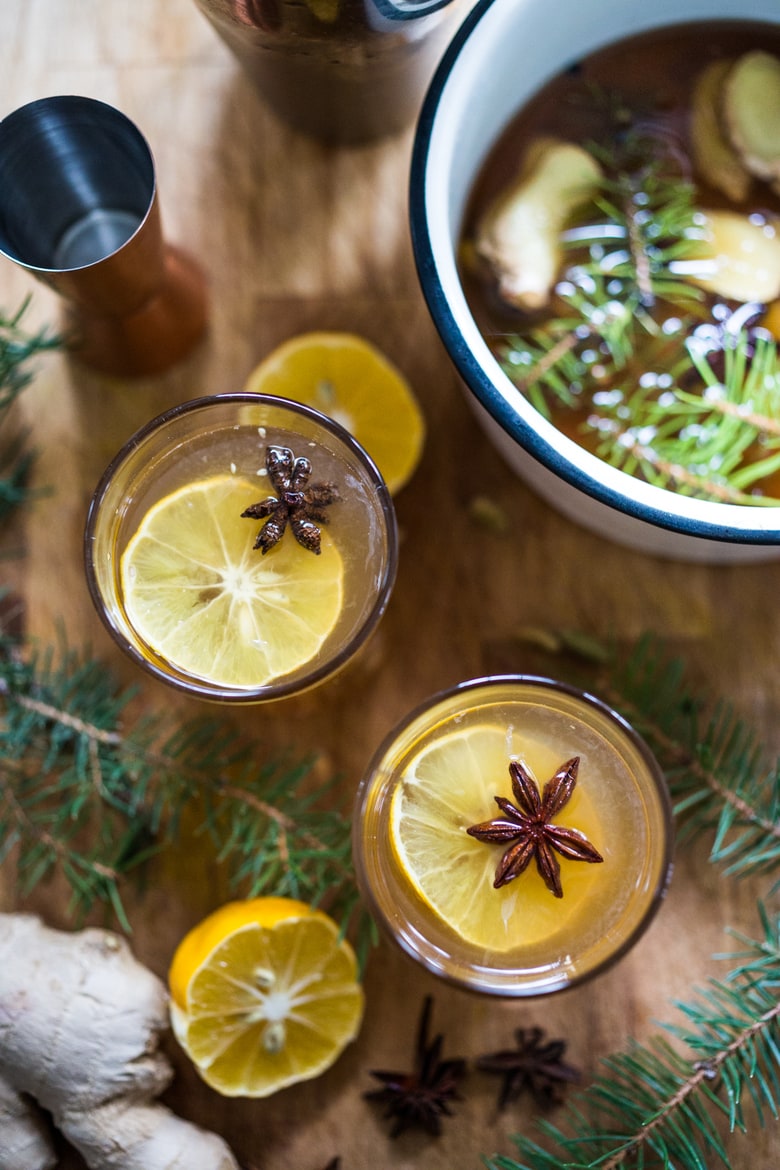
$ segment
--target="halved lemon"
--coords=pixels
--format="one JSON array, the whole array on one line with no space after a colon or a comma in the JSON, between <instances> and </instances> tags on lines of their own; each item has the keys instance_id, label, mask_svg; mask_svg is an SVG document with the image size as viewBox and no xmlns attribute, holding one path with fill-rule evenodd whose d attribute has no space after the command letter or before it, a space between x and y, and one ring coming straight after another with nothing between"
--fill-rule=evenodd
<instances>
[{"instance_id":1,"label":"halved lemon","mask_svg":"<svg viewBox=\"0 0 780 1170\"><path fill-rule=\"evenodd\" d=\"M421 457L425 434L425 424L421 409L406 379L377 348L356 335L342 332L311 332L294 337L281 345L256 367L246 382L245 390L285 397L313 407L337 421L357 439L377 465L391 494L399 491L411 477Z\"/></svg>"},{"instance_id":2,"label":"halved lemon","mask_svg":"<svg viewBox=\"0 0 780 1170\"><path fill-rule=\"evenodd\" d=\"M155 653L182 671L221 686L256 688L295 671L314 659L337 623L342 606L344 569L340 553L324 529L319 557L299 545L289 530L265 557L252 547L259 524L241 517L242 511L264 494L258 480L226 475L188 484L159 500L145 515L121 557L120 580L126 615L138 635Z\"/></svg>"},{"instance_id":3,"label":"halved lemon","mask_svg":"<svg viewBox=\"0 0 780 1170\"><path fill-rule=\"evenodd\" d=\"M264 1097L291 1084L317 1076L331 1066L360 1028L364 1004L354 953L331 918L301 902L288 898L268 897L227 904L208 917L183 939L173 958L169 974L172 1026L180 1043L207 1083L225 1096Z\"/></svg>"},{"instance_id":4,"label":"halved lemon","mask_svg":"<svg viewBox=\"0 0 780 1170\"><path fill-rule=\"evenodd\" d=\"M442 735L413 758L393 794L390 812L392 846L398 867L427 906L463 940L488 951L503 952L550 939L565 927L565 923L581 912L597 877L592 866L560 859L564 897L560 900L549 893L533 862L523 874L498 890L492 888L496 869L506 845L488 845L467 835L468 827L500 815L493 798L497 795L513 800L509 770L510 758L520 759L542 789L562 763L549 748L539 744L513 744L505 726L486 724ZM556 822L578 828L594 843L601 841L600 825L586 787L580 783Z\"/></svg>"}]
</instances>

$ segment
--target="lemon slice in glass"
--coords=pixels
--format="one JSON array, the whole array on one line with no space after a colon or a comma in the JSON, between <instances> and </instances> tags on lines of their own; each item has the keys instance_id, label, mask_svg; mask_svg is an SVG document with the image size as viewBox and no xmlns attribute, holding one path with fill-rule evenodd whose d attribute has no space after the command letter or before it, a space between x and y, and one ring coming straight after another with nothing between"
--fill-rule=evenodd
<instances>
[{"instance_id":1,"label":"lemon slice in glass","mask_svg":"<svg viewBox=\"0 0 780 1170\"><path fill-rule=\"evenodd\" d=\"M297 900L275 897L264 897L226 904L193 929L177 948L169 973L172 1024L178 1040L206 1082L225 1096L263 1097L296 1082L315 1077L330 1067L359 1030L364 1004L354 953L331 918Z\"/></svg>"},{"instance_id":2,"label":"lemon slice in glass","mask_svg":"<svg viewBox=\"0 0 780 1170\"><path fill-rule=\"evenodd\" d=\"M121 590L127 617L139 637L157 654L179 670L217 685L253 689L296 671L315 658L337 623L343 604L343 558L325 529L319 556L301 547L289 530L266 556L252 548L259 523L240 517L243 510L263 494L257 480L235 476L217 476L182 487L157 502L145 515L122 555L120 567Z\"/></svg>"},{"instance_id":3,"label":"lemon slice in glass","mask_svg":"<svg viewBox=\"0 0 780 1170\"><path fill-rule=\"evenodd\" d=\"M425 425L421 409L407 381L379 350L361 337L350 333L321 331L298 335L279 346L250 374L244 389L248 391L280 396L311 406L339 423L352 434L375 462L390 492L394 494L404 486L417 467L424 443Z\"/></svg>"},{"instance_id":4,"label":"lemon slice in glass","mask_svg":"<svg viewBox=\"0 0 780 1170\"><path fill-rule=\"evenodd\" d=\"M442 735L412 758L393 794L390 812L391 842L397 865L429 908L466 942L497 953L541 942L558 934L575 915L582 913L597 878L593 867L559 858L564 894L562 900L549 893L533 862L525 872L498 891L492 887L496 868L506 846L483 843L467 835L468 827L500 815L493 798L497 795L513 800L509 770L509 758L519 758L541 789L562 763L548 748L537 744L509 745L506 726L486 724ZM579 829L594 843L601 841L600 825L587 790L579 783L557 822Z\"/></svg>"}]
</instances>

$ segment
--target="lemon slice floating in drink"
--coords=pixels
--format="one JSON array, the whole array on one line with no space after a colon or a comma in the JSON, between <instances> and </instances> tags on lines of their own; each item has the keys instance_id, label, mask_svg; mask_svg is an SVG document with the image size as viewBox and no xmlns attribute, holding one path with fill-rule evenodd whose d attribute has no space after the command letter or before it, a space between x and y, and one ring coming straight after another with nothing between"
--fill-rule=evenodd
<instances>
[{"instance_id":1,"label":"lemon slice floating in drink","mask_svg":"<svg viewBox=\"0 0 780 1170\"><path fill-rule=\"evenodd\" d=\"M467 835L466 828L500 815L493 798L497 795L513 800L508 766L510 758L519 758L542 788L563 762L549 747L533 742L513 744L505 726L485 724L442 735L413 757L393 795L390 816L391 843L398 865L418 895L462 940L489 951L502 952L540 942L559 933L583 908L598 878L592 867L560 859L564 898L556 898L548 890L533 864L521 875L499 890L493 888L494 872L506 846L485 844ZM560 817L560 823L579 829L593 842L601 841L600 824L587 789L587 781L578 785Z\"/></svg>"},{"instance_id":2,"label":"lemon slice floating in drink","mask_svg":"<svg viewBox=\"0 0 780 1170\"><path fill-rule=\"evenodd\" d=\"M341 424L364 448L376 464L391 494L398 492L412 476L421 456L425 434L425 423L420 407L407 381L378 349L357 335L340 332L313 332L294 337L277 348L249 375L245 390L284 397L312 407Z\"/></svg>"},{"instance_id":3,"label":"lemon slice floating in drink","mask_svg":"<svg viewBox=\"0 0 780 1170\"><path fill-rule=\"evenodd\" d=\"M225 904L193 929L178 946L169 973L172 1024L177 1038L206 1082L226 1096L264 1097L288 1085L314 1077L330 1067L360 1028L364 1003L354 953L331 918L301 902L281 897L264 897Z\"/></svg>"},{"instance_id":4,"label":"lemon slice floating in drink","mask_svg":"<svg viewBox=\"0 0 780 1170\"><path fill-rule=\"evenodd\" d=\"M121 588L127 617L140 638L159 656L179 670L224 687L255 688L296 671L315 658L338 621L342 606L344 569L341 555L326 530L322 531L321 555L317 556L300 546L289 531L265 557L252 547L259 525L240 516L243 510L264 495L261 480L224 475L189 484L162 498L146 513L122 555L120 567Z\"/></svg>"}]
</instances>

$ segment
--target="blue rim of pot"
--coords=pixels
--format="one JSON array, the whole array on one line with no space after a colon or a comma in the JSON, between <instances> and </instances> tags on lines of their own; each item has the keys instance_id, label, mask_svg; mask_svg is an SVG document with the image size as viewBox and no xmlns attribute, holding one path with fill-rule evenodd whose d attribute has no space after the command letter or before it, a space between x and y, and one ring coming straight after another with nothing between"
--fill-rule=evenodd
<instances>
[{"instance_id":1,"label":"blue rim of pot","mask_svg":"<svg viewBox=\"0 0 780 1170\"><path fill-rule=\"evenodd\" d=\"M418 279L434 324L456 369L469 389L489 414L520 447L566 483L601 503L647 524L701 539L741 544L766 545L780 544L780 509L694 501L690 498L657 488L653 490L681 501L709 507L716 511L733 509L756 514L756 520L776 513L777 521L771 526L748 528L674 512L634 498L605 484L588 471L573 464L518 414L474 356L464 338L440 281L426 214L426 176L430 147L443 90L466 41L495 0L479 0L456 32L444 53L430 84L421 108L414 137L410 167L409 194L410 233ZM584 460L606 467L597 457L583 451ZM620 471L629 483L633 477ZM496 372L504 377L496 361Z\"/></svg>"},{"instance_id":2,"label":"blue rim of pot","mask_svg":"<svg viewBox=\"0 0 780 1170\"><path fill-rule=\"evenodd\" d=\"M380 15L386 19L396 21L411 20L425 16L449 5L453 0L374 0L375 6Z\"/></svg>"}]
</instances>

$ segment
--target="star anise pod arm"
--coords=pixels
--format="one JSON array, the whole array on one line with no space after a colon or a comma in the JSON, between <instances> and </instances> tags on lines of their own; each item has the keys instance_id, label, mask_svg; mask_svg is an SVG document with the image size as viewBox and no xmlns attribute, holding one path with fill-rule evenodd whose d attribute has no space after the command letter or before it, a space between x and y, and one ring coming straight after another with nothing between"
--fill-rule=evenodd
<instances>
[{"instance_id":1,"label":"star anise pod arm","mask_svg":"<svg viewBox=\"0 0 780 1170\"><path fill-rule=\"evenodd\" d=\"M538 851L537 846L532 839L522 838L506 850L498 864L495 874L493 885L497 890L522 874L536 855L538 865Z\"/></svg>"},{"instance_id":2,"label":"star anise pod arm","mask_svg":"<svg viewBox=\"0 0 780 1170\"><path fill-rule=\"evenodd\" d=\"M338 501L339 499L339 494L335 484L330 481L314 483L308 488L307 495L310 509L317 509L326 507ZM328 518L323 515L319 518L324 521Z\"/></svg>"},{"instance_id":3,"label":"star anise pod arm","mask_svg":"<svg viewBox=\"0 0 780 1170\"><path fill-rule=\"evenodd\" d=\"M274 445L267 447L266 456L266 468L269 479L275 491L280 494L291 489L296 460L294 454L290 448Z\"/></svg>"},{"instance_id":4,"label":"star anise pod arm","mask_svg":"<svg viewBox=\"0 0 780 1170\"><path fill-rule=\"evenodd\" d=\"M372 1071L371 1075L381 1083L382 1088L364 1093L364 1097L386 1105L385 1116L393 1119L390 1136L394 1138L406 1129L419 1127L433 1136L440 1136L442 1116L451 1116L451 1102L459 1099L458 1084L465 1071L465 1061L460 1059L441 1060L444 1037L440 1034L429 1040L432 999L428 995L424 1001L418 1026L415 1048L414 1069L410 1072Z\"/></svg>"},{"instance_id":5,"label":"star anise pod arm","mask_svg":"<svg viewBox=\"0 0 780 1170\"><path fill-rule=\"evenodd\" d=\"M563 1060L568 1044L562 1039L546 1040L544 1029L533 1027L529 1029L520 1028L515 1031L516 1047L487 1054L477 1059L476 1067L482 1071L500 1076L502 1080L498 1103L501 1110L524 1092L529 1092L539 1107L545 1110L561 1102L563 1086L580 1082L581 1070Z\"/></svg>"},{"instance_id":6,"label":"star anise pod arm","mask_svg":"<svg viewBox=\"0 0 780 1170\"><path fill-rule=\"evenodd\" d=\"M266 498L261 501L246 508L241 514L242 518L262 519L272 515L283 506L282 501L277 497L272 496Z\"/></svg>"},{"instance_id":7,"label":"star anise pod arm","mask_svg":"<svg viewBox=\"0 0 780 1170\"><path fill-rule=\"evenodd\" d=\"M516 810L509 801L501 797L494 797L495 801L506 815L502 818L497 818L469 827L467 831L470 835L480 840L493 843L503 840L509 841L517 837L519 831L528 826L530 822L518 815Z\"/></svg>"},{"instance_id":8,"label":"star anise pod arm","mask_svg":"<svg viewBox=\"0 0 780 1170\"><path fill-rule=\"evenodd\" d=\"M542 793L541 804L541 810L545 820L549 820L556 816L570 800L577 782L580 760L578 756L568 760L557 770L555 774L545 785Z\"/></svg>"},{"instance_id":9,"label":"star anise pod arm","mask_svg":"<svg viewBox=\"0 0 780 1170\"><path fill-rule=\"evenodd\" d=\"M603 862L603 857L581 831L571 828L551 825L549 834L550 842L560 855L572 860L588 861L594 863Z\"/></svg>"},{"instance_id":10,"label":"star anise pod arm","mask_svg":"<svg viewBox=\"0 0 780 1170\"><path fill-rule=\"evenodd\" d=\"M542 814L542 802L536 785L524 767L517 761L512 760L509 766L510 775L513 793L518 806L522 813L527 817L536 819Z\"/></svg>"},{"instance_id":11,"label":"star anise pod arm","mask_svg":"<svg viewBox=\"0 0 780 1170\"><path fill-rule=\"evenodd\" d=\"M452 1096L456 1097L455 1086L465 1070L465 1062L461 1059L442 1060L444 1037L440 1032L429 1042L428 1038L433 1005L432 996L425 996L418 1028L416 1047L416 1067L419 1071L420 1079L424 1084L446 1088L446 1095L450 1096L450 1085L452 1090Z\"/></svg>"}]
</instances>

